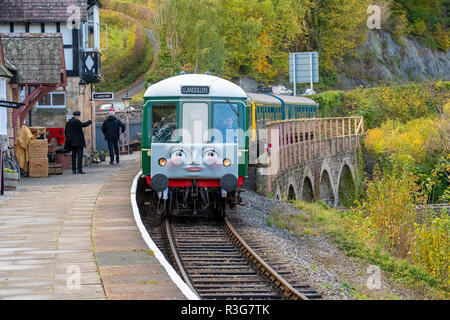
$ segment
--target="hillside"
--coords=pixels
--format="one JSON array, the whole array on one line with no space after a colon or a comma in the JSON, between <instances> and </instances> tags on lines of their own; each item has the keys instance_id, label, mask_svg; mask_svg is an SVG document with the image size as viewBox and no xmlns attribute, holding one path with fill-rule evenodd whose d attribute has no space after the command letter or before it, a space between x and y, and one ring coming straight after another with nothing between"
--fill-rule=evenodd
<instances>
[{"instance_id":1,"label":"hillside","mask_svg":"<svg viewBox=\"0 0 450 320\"><path fill-rule=\"evenodd\" d=\"M445 51L432 49L416 39L405 38L403 44L395 41L391 33L375 31L368 31L366 40L363 46L357 49L354 57L347 57L343 62L338 65L338 83L337 88L349 88L361 86L393 85L409 83L410 82L425 82L440 79L446 81L450 81L450 50Z\"/></svg>"},{"instance_id":2,"label":"hillside","mask_svg":"<svg viewBox=\"0 0 450 320\"><path fill-rule=\"evenodd\" d=\"M407 0L374 1L381 9L381 30L368 30L367 23L369 16L366 9L374 2L367 0L330 1L284 0L199 0L158 1L150 0L104 0L104 8L132 17L144 28L153 32L161 49L155 59L155 68L146 74L148 82L153 83L182 71L202 73L209 71L216 75L236 81L242 78L253 79L255 84L280 85L291 86L288 81L288 52L318 51L320 56L320 83L314 87L320 91L331 88L338 89L349 89L360 86L392 85L433 80L449 80L450 58L446 11L449 4L442 0L422 2Z\"/></svg>"}]
</instances>

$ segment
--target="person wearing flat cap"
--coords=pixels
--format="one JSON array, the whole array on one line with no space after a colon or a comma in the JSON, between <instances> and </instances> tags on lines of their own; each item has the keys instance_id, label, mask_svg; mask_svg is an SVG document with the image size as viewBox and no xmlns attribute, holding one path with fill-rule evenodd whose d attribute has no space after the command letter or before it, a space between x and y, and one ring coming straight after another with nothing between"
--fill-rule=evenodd
<instances>
[{"instance_id":1,"label":"person wearing flat cap","mask_svg":"<svg viewBox=\"0 0 450 320\"><path fill-rule=\"evenodd\" d=\"M65 134L66 138L65 143L65 149L68 151L72 151L72 168L73 174L79 173L80 174L84 174L82 167L83 157L83 151L86 145L83 128L88 126L92 124L92 121L90 120L84 123L79 120L81 115L80 111L75 111L72 118L66 123L65 130Z\"/></svg>"}]
</instances>

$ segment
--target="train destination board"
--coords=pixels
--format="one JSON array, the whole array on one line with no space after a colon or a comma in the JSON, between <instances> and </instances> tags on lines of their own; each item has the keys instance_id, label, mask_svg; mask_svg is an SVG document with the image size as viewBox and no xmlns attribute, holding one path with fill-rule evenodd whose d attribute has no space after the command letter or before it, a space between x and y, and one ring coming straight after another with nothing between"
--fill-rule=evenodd
<instances>
[{"instance_id":1,"label":"train destination board","mask_svg":"<svg viewBox=\"0 0 450 320\"><path fill-rule=\"evenodd\" d=\"M182 86L181 89L181 93L184 94L189 94L204 95L209 94L210 90L209 86Z\"/></svg>"}]
</instances>

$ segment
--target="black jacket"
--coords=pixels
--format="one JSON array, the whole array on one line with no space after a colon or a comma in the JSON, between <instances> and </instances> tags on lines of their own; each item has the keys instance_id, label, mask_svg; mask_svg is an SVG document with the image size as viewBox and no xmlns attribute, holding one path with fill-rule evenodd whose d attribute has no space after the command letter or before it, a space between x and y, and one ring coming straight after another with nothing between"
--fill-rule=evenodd
<instances>
[{"instance_id":1,"label":"black jacket","mask_svg":"<svg viewBox=\"0 0 450 320\"><path fill-rule=\"evenodd\" d=\"M86 145L84 134L82 128L86 127L92 124L92 121L90 120L84 123L77 119L72 118L66 123L65 130L65 137L66 135L65 148L66 150L70 150L74 147L85 147Z\"/></svg>"},{"instance_id":2,"label":"black jacket","mask_svg":"<svg viewBox=\"0 0 450 320\"><path fill-rule=\"evenodd\" d=\"M125 125L119 120L113 116L109 116L103 123L102 127L102 131L105 136L105 140L114 142L119 140L120 134L120 129L122 129L122 133L126 132L125 131Z\"/></svg>"}]
</instances>

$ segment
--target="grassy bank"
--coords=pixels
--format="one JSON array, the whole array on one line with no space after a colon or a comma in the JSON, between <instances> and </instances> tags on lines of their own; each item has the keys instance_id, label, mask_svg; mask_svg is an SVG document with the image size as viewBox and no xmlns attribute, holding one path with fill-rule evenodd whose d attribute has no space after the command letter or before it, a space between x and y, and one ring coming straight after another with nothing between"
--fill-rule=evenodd
<instances>
[{"instance_id":1,"label":"grassy bank","mask_svg":"<svg viewBox=\"0 0 450 320\"><path fill-rule=\"evenodd\" d=\"M448 278L448 273L444 275L433 274L423 263L415 261L412 257L414 252L404 258L396 255L386 241L386 237L381 235L374 227L366 216L357 214L353 211L337 211L328 207L323 203L306 203L297 201L294 206L300 211L292 214L278 214L274 212L270 217L268 223L287 230L293 234L300 235L325 236L330 237L345 254L359 259L364 262L378 266L396 283L418 291L425 298L445 299L449 297ZM440 258L448 259L444 252L448 249L448 238L446 243L441 243L442 252ZM446 231L442 230L442 240L448 233L448 215L444 218L446 225ZM430 236L419 236L420 231L417 231L417 237L424 243ZM364 298L359 296L355 291L355 297ZM416 230L422 230L418 225ZM418 253L421 249L414 249Z\"/></svg>"},{"instance_id":2,"label":"grassy bank","mask_svg":"<svg viewBox=\"0 0 450 320\"><path fill-rule=\"evenodd\" d=\"M116 92L133 83L134 81L147 72L152 63L153 57L153 49L144 29L138 20L121 13L108 10L101 10L101 21L108 24L108 48L102 51L102 73L104 81L96 85L96 91L111 91Z\"/></svg>"}]
</instances>

